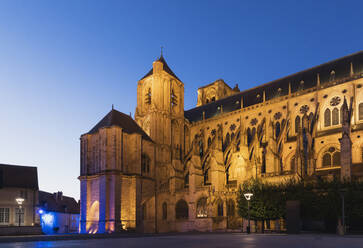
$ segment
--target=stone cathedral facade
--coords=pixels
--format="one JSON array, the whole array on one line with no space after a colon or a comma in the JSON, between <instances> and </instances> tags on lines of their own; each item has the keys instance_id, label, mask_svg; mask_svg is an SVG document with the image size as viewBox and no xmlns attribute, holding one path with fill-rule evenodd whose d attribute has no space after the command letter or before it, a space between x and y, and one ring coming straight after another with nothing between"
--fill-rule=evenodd
<instances>
[{"instance_id":1,"label":"stone cathedral facade","mask_svg":"<svg viewBox=\"0 0 363 248\"><path fill-rule=\"evenodd\" d=\"M236 85L233 89L221 79L198 89L197 107L184 111L184 83L175 75L162 56L153 63L152 68L137 84L137 105L134 119L113 109L93 128L81 137L81 166L80 170L81 196L81 232L95 233L112 232L124 229L135 229L140 232L209 231L240 228L241 222L236 211L238 186L245 180L256 178L270 182L281 182L293 178L300 180L312 180L319 177L330 179L335 177L344 180L362 180L363 171L363 51L356 53L241 92Z\"/></svg>"}]
</instances>

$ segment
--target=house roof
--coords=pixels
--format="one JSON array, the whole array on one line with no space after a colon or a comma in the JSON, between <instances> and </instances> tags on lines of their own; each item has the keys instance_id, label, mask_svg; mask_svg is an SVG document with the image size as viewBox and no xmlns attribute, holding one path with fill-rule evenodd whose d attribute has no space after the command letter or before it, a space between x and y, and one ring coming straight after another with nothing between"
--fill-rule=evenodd
<instances>
[{"instance_id":1,"label":"house roof","mask_svg":"<svg viewBox=\"0 0 363 248\"><path fill-rule=\"evenodd\" d=\"M95 133L101 128L106 127L117 126L122 128L124 132L129 133L137 133L141 134L143 138L147 140L152 141L151 139L143 130L130 116L120 112L114 109L112 109L107 115L90 130L87 134L91 134Z\"/></svg>"},{"instance_id":2,"label":"house roof","mask_svg":"<svg viewBox=\"0 0 363 248\"><path fill-rule=\"evenodd\" d=\"M319 73L320 83L322 85L331 81L331 74L334 70L334 80L341 81L350 77L351 63L353 64L354 75L363 76L363 51L361 51L356 53L331 61L309 69L287 76L253 88L245 90L231 96L188 110L184 112L185 116L189 121L194 122L202 120L204 111L206 119L213 117L221 113L221 109L223 108L223 113L230 112L241 108L241 101L243 98L243 107L251 106L262 102L264 91L265 93L265 99L268 100L272 99L278 96L288 95L289 87L289 83L291 86L291 94L302 89L308 89L317 86L317 76Z\"/></svg>"},{"instance_id":3,"label":"house roof","mask_svg":"<svg viewBox=\"0 0 363 248\"><path fill-rule=\"evenodd\" d=\"M62 192L52 193L47 192L43 191L39 191L39 205L44 208L47 211L65 213L79 214L80 212L80 206L78 202L73 198L71 197L63 196Z\"/></svg>"},{"instance_id":4,"label":"house roof","mask_svg":"<svg viewBox=\"0 0 363 248\"><path fill-rule=\"evenodd\" d=\"M12 187L15 188L26 188L38 190L38 184L37 167L23 166L4 164L0 164L0 188Z\"/></svg>"},{"instance_id":5,"label":"house roof","mask_svg":"<svg viewBox=\"0 0 363 248\"><path fill-rule=\"evenodd\" d=\"M159 61L163 63L163 70L174 77L180 81L181 81L174 73L170 68L166 62L163 56L161 55L159 59L156 61ZM153 67L145 76L141 78L141 80L153 74Z\"/></svg>"}]
</instances>

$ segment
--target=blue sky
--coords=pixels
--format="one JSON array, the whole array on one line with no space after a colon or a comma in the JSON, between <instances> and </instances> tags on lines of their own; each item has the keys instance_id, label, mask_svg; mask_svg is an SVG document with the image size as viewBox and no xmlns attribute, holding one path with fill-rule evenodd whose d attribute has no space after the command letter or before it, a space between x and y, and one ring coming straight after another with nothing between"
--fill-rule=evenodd
<instances>
[{"instance_id":1,"label":"blue sky","mask_svg":"<svg viewBox=\"0 0 363 248\"><path fill-rule=\"evenodd\" d=\"M196 1L93 1L89 0L35 1L1 0L0 8L0 163L38 166L40 189L47 191L62 191L67 195L79 198L79 136L90 130L111 108L112 103L120 111L134 114L136 103L136 91L137 81L148 72L160 52L160 45L164 46L164 56L169 65L185 85L185 110L194 107L196 103L196 89L217 79L222 78L233 87L237 82L241 90L246 89L361 50L363 42L363 1Z\"/></svg>"}]
</instances>

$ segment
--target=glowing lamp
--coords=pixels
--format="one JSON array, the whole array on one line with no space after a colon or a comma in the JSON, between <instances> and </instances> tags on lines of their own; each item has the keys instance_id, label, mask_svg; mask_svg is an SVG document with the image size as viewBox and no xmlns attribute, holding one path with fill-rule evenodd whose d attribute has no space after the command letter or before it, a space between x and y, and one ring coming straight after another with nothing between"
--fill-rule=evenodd
<instances>
[{"instance_id":1,"label":"glowing lamp","mask_svg":"<svg viewBox=\"0 0 363 248\"><path fill-rule=\"evenodd\" d=\"M244 196L248 202L249 200L250 202L252 195L253 197L253 193L245 193Z\"/></svg>"},{"instance_id":2,"label":"glowing lamp","mask_svg":"<svg viewBox=\"0 0 363 248\"><path fill-rule=\"evenodd\" d=\"M22 203L23 203L25 199L20 197L15 199L18 204L18 205L22 205Z\"/></svg>"}]
</instances>

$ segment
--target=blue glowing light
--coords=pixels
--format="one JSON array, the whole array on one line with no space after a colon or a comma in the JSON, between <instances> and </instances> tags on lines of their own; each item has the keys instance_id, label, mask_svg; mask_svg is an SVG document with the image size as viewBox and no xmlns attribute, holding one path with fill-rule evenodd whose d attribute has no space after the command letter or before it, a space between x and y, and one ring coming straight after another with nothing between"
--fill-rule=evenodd
<instances>
[{"instance_id":1,"label":"blue glowing light","mask_svg":"<svg viewBox=\"0 0 363 248\"><path fill-rule=\"evenodd\" d=\"M54 215L50 213L45 213L47 214L43 214L41 217L42 220L44 224L48 226L52 226L54 222Z\"/></svg>"},{"instance_id":2,"label":"blue glowing light","mask_svg":"<svg viewBox=\"0 0 363 248\"><path fill-rule=\"evenodd\" d=\"M44 212L44 210L43 209L39 209L38 212L38 214L42 215Z\"/></svg>"}]
</instances>

